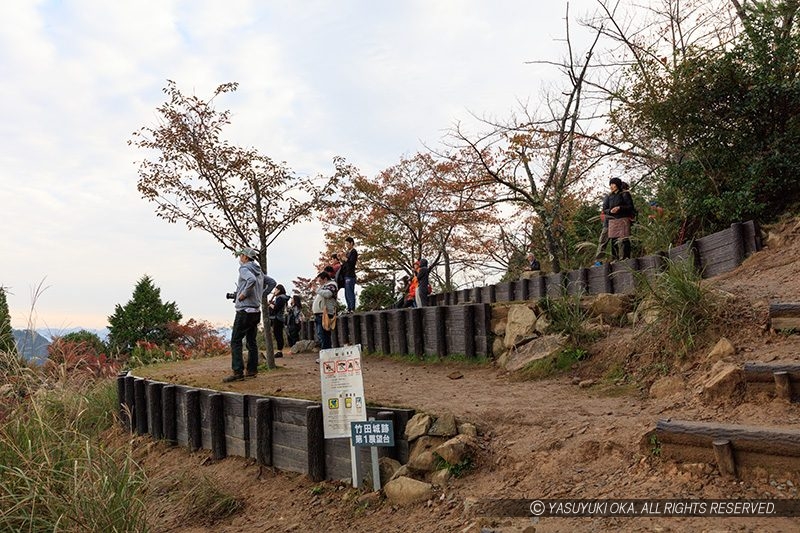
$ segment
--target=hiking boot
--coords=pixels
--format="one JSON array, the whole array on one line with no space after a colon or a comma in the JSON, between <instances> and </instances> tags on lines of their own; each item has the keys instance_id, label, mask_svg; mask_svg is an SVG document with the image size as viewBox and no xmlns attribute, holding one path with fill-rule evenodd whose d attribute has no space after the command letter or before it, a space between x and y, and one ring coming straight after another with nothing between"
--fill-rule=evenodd
<instances>
[{"instance_id":1,"label":"hiking boot","mask_svg":"<svg viewBox=\"0 0 800 533\"><path fill-rule=\"evenodd\" d=\"M223 383L227 383L236 381L240 381L244 379L244 375L240 373L235 373L233 374L225 377L222 381Z\"/></svg>"},{"instance_id":2,"label":"hiking boot","mask_svg":"<svg viewBox=\"0 0 800 533\"><path fill-rule=\"evenodd\" d=\"M244 377L247 378L253 378L257 377L258 373L257 371L252 371L254 372L246 371Z\"/></svg>"},{"instance_id":3,"label":"hiking boot","mask_svg":"<svg viewBox=\"0 0 800 533\"><path fill-rule=\"evenodd\" d=\"M281 351L274 353L274 358L282 358L283 356L282 352Z\"/></svg>"}]
</instances>

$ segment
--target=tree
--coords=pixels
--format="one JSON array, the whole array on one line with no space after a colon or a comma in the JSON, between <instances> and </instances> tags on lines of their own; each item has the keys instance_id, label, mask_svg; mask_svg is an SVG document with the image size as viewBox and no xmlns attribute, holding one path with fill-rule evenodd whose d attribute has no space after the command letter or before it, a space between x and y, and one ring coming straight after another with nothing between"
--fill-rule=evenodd
<instances>
[{"instance_id":1,"label":"tree","mask_svg":"<svg viewBox=\"0 0 800 533\"><path fill-rule=\"evenodd\" d=\"M10 314L6 294L7 288L0 286L0 352L9 353L16 353L16 345L10 321Z\"/></svg>"},{"instance_id":2,"label":"tree","mask_svg":"<svg viewBox=\"0 0 800 533\"><path fill-rule=\"evenodd\" d=\"M456 158L417 153L382 171L373 178L358 175L342 185L340 205L327 211L323 220L328 246L324 256L328 258L335 252L340 252L344 236L354 236L359 253L359 281L363 284L385 279L387 274L402 271L412 274L415 261L422 257L443 267L442 285L446 290L454 287L457 273L475 262L475 255L479 250L467 236L469 231L481 233L490 225L499 223L493 209L476 210L472 192L452 186L470 172L470 168L459 164Z\"/></svg>"},{"instance_id":3,"label":"tree","mask_svg":"<svg viewBox=\"0 0 800 533\"><path fill-rule=\"evenodd\" d=\"M454 183L464 190L480 191L475 200L480 207L510 204L529 210L539 221L542 236L553 272L560 272L565 251L561 242L569 214L567 204L575 195L580 196L580 188L591 171L605 155L594 150L595 144L583 135L583 122L592 116L584 110L584 90L594 51L601 33L596 31L595 37L587 52L579 58L573 57L568 21L566 42L570 53L564 63L557 65L568 82L563 91L549 98L543 112L533 112L523 104L519 116L513 116L505 122L481 121L488 130L474 135L469 133L458 123L450 133L451 143L473 164L481 168L483 172L470 174L473 178Z\"/></svg>"},{"instance_id":4,"label":"tree","mask_svg":"<svg viewBox=\"0 0 800 533\"><path fill-rule=\"evenodd\" d=\"M336 173L329 177L305 178L297 175L284 164L276 162L254 149L233 146L221 137L222 128L230 124L230 111L216 111L212 105L214 97L237 90L238 83L226 83L218 87L209 101L182 94L173 81L169 81L164 90L169 100L156 109L161 121L155 128L146 126L134 133L129 145L158 154L156 158L143 160L139 167L138 189L143 198L156 204L156 215L172 223L184 221L189 229L199 229L209 234L227 250L234 251L244 246L258 246L261 269L267 271L267 249L280 234L296 223L309 219L316 210L326 205L340 177L351 171L341 158L335 158ZM267 367L275 368L271 339L267 334ZM271 331L267 314L263 312L265 333Z\"/></svg>"},{"instance_id":5,"label":"tree","mask_svg":"<svg viewBox=\"0 0 800 533\"><path fill-rule=\"evenodd\" d=\"M606 88L611 128L603 139L646 168L646 178L654 184L663 207L685 219L682 233L723 228L733 221L751 218L769 220L785 211L800 193L800 185L795 177L800 164L800 69L800 32L797 25L800 3L796 0L705 2L694 0L664 0L649 12L652 24L631 28L607 1L597 2L605 12L601 23L609 29L607 35L620 44L615 57L604 62L619 69Z\"/></svg>"},{"instance_id":6,"label":"tree","mask_svg":"<svg viewBox=\"0 0 800 533\"><path fill-rule=\"evenodd\" d=\"M359 302L358 311L371 311L392 308L395 303L394 291L392 285L391 280L377 280L364 286L359 296Z\"/></svg>"},{"instance_id":7,"label":"tree","mask_svg":"<svg viewBox=\"0 0 800 533\"><path fill-rule=\"evenodd\" d=\"M124 306L117 304L113 315L108 317L109 323L109 345L114 348L124 353L129 353L138 341L143 340L157 344L163 344L169 341L168 323L179 321L182 316L174 302L162 303L159 288L155 287L151 278L146 275L137 282L132 297Z\"/></svg>"}]
</instances>

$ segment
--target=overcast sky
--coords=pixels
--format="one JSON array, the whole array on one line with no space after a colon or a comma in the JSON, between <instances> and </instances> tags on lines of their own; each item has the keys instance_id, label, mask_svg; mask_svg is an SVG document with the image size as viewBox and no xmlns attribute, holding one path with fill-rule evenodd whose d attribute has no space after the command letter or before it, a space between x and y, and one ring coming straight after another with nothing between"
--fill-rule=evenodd
<instances>
[{"instance_id":1,"label":"overcast sky","mask_svg":"<svg viewBox=\"0 0 800 533\"><path fill-rule=\"evenodd\" d=\"M206 234L160 220L137 192L137 163L143 156L127 144L134 129L154 124L166 79L174 80L183 92L207 99L219 83L239 81L239 90L215 100L218 109L231 109L233 125L223 135L237 145L252 146L304 176L332 171L331 159L337 154L371 175L440 140L445 130L470 114L507 116L519 100L538 99L544 82L556 76L551 67L527 64L529 60L562 58L566 0L286 1L149 1L6 1L0 23L0 202L3 224L0 233L0 285L7 287L13 327L27 326L36 285L47 287L33 306L34 327L57 330L77 327L103 328L115 305L129 301L136 281L146 274L153 278L165 301L175 301L183 315L223 326L232 323L234 309L223 297L236 283L238 261ZM269 250L269 274L288 287L297 275L309 276L323 241L317 223L290 228ZM594 0L571 0L571 19L591 11Z\"/></svg>"}]
</instances>

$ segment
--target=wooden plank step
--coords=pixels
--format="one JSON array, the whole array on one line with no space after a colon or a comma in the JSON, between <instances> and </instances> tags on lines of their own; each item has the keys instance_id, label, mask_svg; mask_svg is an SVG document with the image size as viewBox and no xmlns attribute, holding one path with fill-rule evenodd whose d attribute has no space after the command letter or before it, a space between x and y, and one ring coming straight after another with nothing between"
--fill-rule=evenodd
<instances>
[{"instance_id":1,"label":"wooden plank step","mask_svg":"<svg viewBox=\"0 0 800 533\"><path fill-rule=\"evenodd\" d=\"M747 386L748 392L770 394L787 401L797 401L800 396L800 362L789 361L768 363L754 362L747 362L742 369Z\"/></svg>"},{"instance_id":2,"label":"wooden plank step","mask_svg":"<svg viewBox=\"0 0 800 533\"><path fill-rule=\"evenodd\" d=\"M665 419L658 421L649 445L657 448L662 458L691 463L707 463L717 465L721 474L742 477L757 476L759 472L765 471L779 475L795 477L800 476L800 429L726 424Z\"/></svg>"},{"instance_id":3,"label":"wooden plank step","mask_svg":"<svg viewBox=\"0 0 800 533\"><path fill-rule=\"evenodd\" d=\"M796 330L800 331L800 303L771 303L769 306L769 319L770 327L775 330Z\"/></svg>"}]
</instances>

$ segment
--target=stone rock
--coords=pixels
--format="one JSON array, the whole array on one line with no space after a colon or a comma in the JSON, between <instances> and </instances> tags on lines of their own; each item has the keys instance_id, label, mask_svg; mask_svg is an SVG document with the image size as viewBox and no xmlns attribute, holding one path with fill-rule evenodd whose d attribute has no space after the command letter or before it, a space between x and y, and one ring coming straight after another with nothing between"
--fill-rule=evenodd
<instances>
[{"instance_id":1,"label":"stone rock","mask_svg":"<svg viewBox=\"0 0 800 533\"><path fill-rule=\"evenodd\" d=\"M777 232L770 231L767 235L764 245L768 248L778 248L784 245L785 237L781 234Z\"/></svg>"},{"instance_id":2,"label":"stone rock","mask_svg":"<svg viewBox=\"0 0 800 533\"><path fill-rule=\"evenodd\" d=\"M664 398L683 393L685 391L686 387L684 380L678 376L666 376L654 382L650 388L649 393L650 397L655 398Z\"/></svg>"},{"instance_id":3,"label":"stone rock","mask_svg":"<svg viewBox=\"0 0 800 533\"><path fill-rule=\"evenodd\" d=\"M492 344L492 352L495 357L500 357L506 350L503 337L495 337Z\"/></svg>"},{"instance_id":4,"label":"stone rock","mask_svg":"<svg viewBox=\"0 0 800 533\"><path fill-rule=\"evenodd\" d=\"M461 434L449 440L437 448L434 452L452 466L460 463L470 455L476 446L475 439L464 434Z\"/></svg>"},{"instance_id":5,"label":"stone rock","mask_svg":"<svg viewBox=\"0 0 800 533\"><path fill-rule=\"evenodd\" d=\"M735 348L731 342L723 336L716 344L709 354L707 355L707 359L711 361L717 361L734 356L736 352Z\"/></svg>"},{"instance_id":6,"label":"stone rock","mask_svg":"<svg viewBox=\"0 0 800 533\"><path fill-rule=\"evenodd\" d=\"M506 348L510 348L524 340L529 339L535 336L535 332L534 328L536 320L536 316L533 310L526 305L512 305L509 309L507 326L505 332L504 344Z\"/></svg>"},{"instance_id":7,"label":"stone rock","mask_svg":"<svg viewBox=\"0 0 800 533\"><path fill-rule=\"evenodd\" d=\"M471 423L463 423L458 426L458 433L466 435L473 438L477 438L478 433L475 425Z\"/></svg>"},{"instance_id":8,"label":"stone rock","mask_svg":"<svg viewBox=\"0 0 800 533\"><path fill-rule=\"evenodd\" d=\"M395 476L402 466L399 461L388 457L381 457L379 460L379 468L381 484L384 485Z\"/></svg>"},{"instance_id":9,"label":"stone rock","mask_svg":"<svg viewBox=\"0 0 800 533\"><path fill-rule=\"evenodd\" d=\"M605 320L617 320L627 314L630 310L630 296L621 294L613 294L603 293L595 296L591 301L589 308L592 315L597 316L601 316Z\"/></svg>"},{"instance_id":10,"label":"stone rock","mask_svg":"<svg viewBox=\"0 0 800 533\"><path fill-rule=\"evenodd\" d=\"M390 481L397 478L402 477L410 477L411 475L410 469L405 465L403 465L391 476ZM385 487L385 482L384 485Z\"/></svg>"},{"instance_id":11,"label":"stone rock","mask_svg":"<svg viewBox=\"0 0 800 533\"><path fill-rule=\"evenodd\" d=\"M432 423L432 418L430 415L423 413L417 413L407 423L405 430L405 436L408 441L411 442L421 436L426 435Z\"/></svg>"},{"instance_id":12,"label":"stone rock","mask_svg":"<svg viewBox=\"0 0 800 533\"><path fill-rule=\"evenodd\" d=\"M445 487L449 481L452 477L452 474L446 469L442 469L436 471L431 474L430 479L431 484L435 487Z\"/></svg>"},{"instance_id":13,"label":"stone rock","mask_svg":"<svg viewBox=\"0 0 800 533\"><path fill-rule=\"evenodd\" d=\"M506 320L508 316L509 309L509 305L496 305L492 307L492 320Z\"/></svg>"},{"instance_id":14,"label":"stone rock","mask_svg":"<svg viewBox=\"0 0 800 533\"><path fill-rule=\"evenodd\" d=\"M456 419L452 413L444 413L438 417L429 430L427 434L431 436L448 437L448 438L458 434Z\"/></svg>"},{"instance_id":15,"label":"stone rock","mask_svg":"<svg viewBox=\"0 0 800 533\"><path fill-rule=\"evenodd\" d=\"M592 379L588 379L586 380L581 380L578 384L579 388L589 388L593 386L596 382L596 381Z\"/></svg>"},{"instance_id":16,"label":"stone rock","mask_svg":"<svg viewBox=\"0 0 800 533\"><path fill-rule=\"evenodd\" d=\"M702 395L705 402L714 402L730 400L736 397L744 389L744 377L740 368L736 365L722 361L718 361L712 368L707 379L702 383L700 394Z\"/></svg>"},{"instance_id":17,"label":"stone rock","mask_svg":"<svg viewBox=\"0 0 800 533\"><path fill-rule=\"evenodd\" d=\"M509 371L516 371L521 369L531 362L551 356L555 355L566 346L566 339L563 335L557 334L552 335L546 335L533 340L520 348L509 352L508 358L505 363L504 368Z\"/></svg>"},{"instance_id":18,"label":"stone rock","mask_svg":"<svg viewBox=\"0 0 800 533\"><path fill-rule=\"evenodd\" d=\"M453 371L446 376L451 380L455 380L463 378L465 376L459 371Z\"/></svg>"},{"instance_id":19,"label":"stone rock","mask_svg":"<svg viewBox=\"0 0 800 533\"><path fill-rule=\"evenodd\" d=\"M491 330L494 335L499 336L504 336L507 327L507 323L506 319L494 320L493 318L491 325Z\"/></svg>"},{"instance_id":20,"label":"stone rock","mask_svg":"<svg viewBox=\"0 0 800 533\"><path fill-rule=\"evenodd\" d=\"M546 314L541 314L537 319L534 326L534 330L538 333L542 335L546 334L548 329L551 324L551 320L549 318Z\"/></svg>"},{"instance_id":21,"label":"stone rock","mask_svg":"<svg viewBox=\"0 0 800 533\"><path fill-rule=\"evenodd\" d=\"M436 471L438 460L432 451L426 451L421 452L410 458L406 466L410 469L422 472L431 472Z\"/></svg>"},{"instance_id":22,"label":"stone rock","mask_svg":"<svg viewBox=\"0 0 800 533\"><path fill-rule=\"evenodd\" d=\"M385 485L384 492L389 500L394 504L399 505L406 505L411 504L429 499L432 495L432 486L428 483L421 482L407 477L398 477Z\"/></svg>"},{"instance_id":23,"label":"stone rock","mask_svg":"<svg viewBox=\"0 0 800 533\"><path fill-rule=\"evenodd\" d=\"M359 496L356 500L358 504L362 505L373 506L380 502L381 496L380 490L374 492L366 493Z\"/></svg>"},{"instance_id":24,"label":"stone rock","mask_svg":"<svg viewBox=\"0 0 800 533\"><path fill-rule=\"evenodd\" d=\"M311 340L300 340L291 347L291 354L305 353L313 351L316 345L315 341Z\"/></svg>"},{"instance_id":25,"label":"stone rock","mask_svg":"<svg viewBox=\"0 0 800 533\"><path fill-rule=\"evenodd\" d=\"M418 455L427 451L432 452L447 440L446 438L425 435L415 440L411 445L409 452L409 462Z\"/></svg>"}]
</instances>

